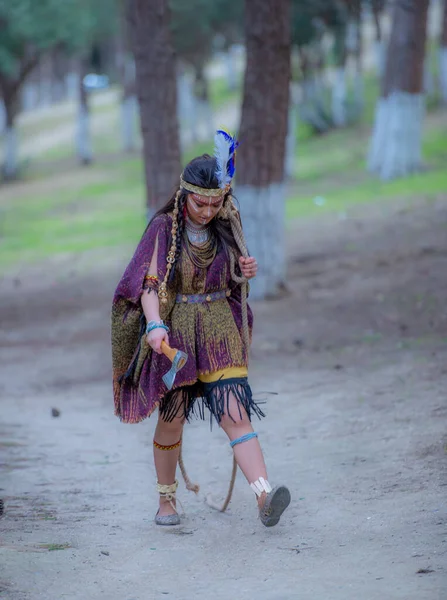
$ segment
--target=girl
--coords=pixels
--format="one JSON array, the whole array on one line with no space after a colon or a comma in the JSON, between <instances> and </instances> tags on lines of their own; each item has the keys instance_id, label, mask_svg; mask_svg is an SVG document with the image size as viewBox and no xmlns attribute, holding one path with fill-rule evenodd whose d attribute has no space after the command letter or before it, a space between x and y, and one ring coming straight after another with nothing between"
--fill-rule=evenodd
<instances>
[{"instance_id":1,"label":"girl","mask_svg":"<svg viewBox=\"0 0 447 600\"><path fill-rule=\"evenodd\" d=\"M247 378L248 359L252 325L252 314L246 303L247 281L257 274L257 261L247 253L239 214L232 200L231 182L234 176L236 141L224 131L217 131L215 138L215 156L204 155L193 160L186 166L180 178L180 187L171 199L151 220L115 292L112 313L112 342L115 413L123 422L136 423L148 417L158 405L158 419L153 442L160 505L154 521L159 525L176 525L180 523L175 501L177 482L175 477L184 423L195 413L204 418L206 409L228 436L236 460L256 496L261 521L266 526L276 525L290 501L290 491L284 486L270 487L260 445L251 424L252 415L265 416L253 398ZM163 343L184 352L189 357L184 367L177 373L173 389L167 390L162 378L172 365L162 352Z\"/></svg>"}]
</instances>

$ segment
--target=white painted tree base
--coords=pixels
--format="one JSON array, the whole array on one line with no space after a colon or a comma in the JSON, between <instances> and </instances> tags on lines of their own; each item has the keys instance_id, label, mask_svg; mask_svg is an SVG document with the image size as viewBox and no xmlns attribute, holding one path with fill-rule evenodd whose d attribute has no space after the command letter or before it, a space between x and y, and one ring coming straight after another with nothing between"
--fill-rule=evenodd
<instances>
[{"instance_id":1,"label":"white painted tree base","mask_svg":"<svg viewBox=\"0 0 447 600\"><path fill-rule=\"evenodd\" d=\"M79 74L75 72L70 72L65 77L65 82L67 93L67 97L70 99L76 99L79 89Z\"/></svg>"},{"instance_id":2,"label":"white painted tree base","mask_svg":"<svg viewBox=\"0 0 447 600\"><path fill-rule=\"evenodd\" d=\"M440 91L443 102L447 105L447 47L441 47L439 51L439 79Z\"/></svg>"},{"instance_id":3,"label":"white painted tree base","mask_svg":"<svg viewBox=\"0 0 447 600\"><path fill-rule=\"evenodd\" d=\"M251 186L237 186L235 196L239 204L245 235L249 253L257 259L258 265L258 274L255 279L250 281L250 298L255 299L261 299L276 292L278 285L284 282L286 273L285 244L285 183L271 185L265 188L259 188Z\"/></svg>"},{"instance_id":4,"label":"white painted tree base","mask_svg":"<svg viewBox=\"0 0 447 600\"><path fill-rule=\"evenodd\" d=\"M377 73L380 79L382 79L385 70L386 58L386 46L383 40L379 42L375 42L375 47L376 63Z\"/></svg>"},{"instance_id":5,"label":"white painted tree base","mask_svg":"<svg viewBox=\"0 0 447 600\"><path fill-rule=\"evenodd\" d=\"M131 96L124 99L120 106L121 116L121 136L122 148L124 152L130 152L134 150L136 146L136 125L137 101L135 96Z\"/></svg>"},{"instance_id":6,"label":"white painted tree base","mask_svg":"<svg viewBox=\"0 0 447 600\"><path fill-rule=\"evenodd\" d=\"M358 118L363 112L365 102L364 97L364 92L365 88L363 75L361 72L357 72L355 77L354 84L354 98L355 114Z\"/></svg>"},{"instance_id":7,"label":"white painted tree base","mask_svg":"<svg viewBox=\"0 0 447 600\"><path fill-rule=\"evenodd\" d=\"M224 52L224 57L226 73L228 89L233 92L237 87L238 79L237 74L236 59L235 50L232 45L225 54Z\"/></svg>"},{"instance_id":8,"label":"white painted tree base","mask_svg":"<svg viewBox=\"0 0 447 600\"><path fill-rule=\"evenodd\" d=\"M424 112L424 94L411 94L403 92L395 92L386 98L382 98L377 102L375 121L368 159L368 171L378 174L381 179L386 180L407 175L419 170L422 166L421 151L421 137Z\"/></svg>"},{"instance_id":9,"label":"white painted tree base","mask_svg":"<svg viewBox=\"0 0 447 600\"><path fill-rule=\"evenodd\" d=\"M201 101L197 100L199 120L203 124L205 136L208 138L213 138L215 132L214 125L214 118L213 111L211 105L209 101Z\"/></svg>"},{"instance_id":10,"label":"white painted tree base","mask_svg":"<svg viewBox=\"0 0 447 600\"><path fill-rule=\"evenodd\" d=\"M3 134L4 131L6 131L6 111L4 103L4 102L0 97L0 134Z\"/></svg>"},{"instance_id":11,"label":"white painted tree base","mask_svg":"<svg viewBox=\"0 0 447 600\"><path fill-rule=\"evenodd\" d=\"M431 66L430 62L430 58L431 57L427 56L424 62L424 90L426 95L430 97L434 95L436 86L435 85L435 80L433 72Z\"/></svg>"},{"instance_id":12,"label":"white painted tree base","mask_svg":"<svg viewBox=\"0 0 447 600\"><path fill-rule=\"evenodd\" d=\"M78 156L82 163L86 164L92 162L93 157L92 145L90 131L90 117L87 110L84 106L80 106L78 113L76 143Z\"/></svg>"},{"instance_id":13,"label":"white painted tree base","mask_svg":"<svg viewBox=\"0 0 447 600\"><path fill-rule=\"evenodd\" d=\"M346 70L345 68L338 68L335 72L335 78L332 91L332 116L335 126L342 127L346 125L347 121L347 93Z\"/></svg>"},{"instance_id":14,"label":"white painted tree base","mask_svg":"<svg viewBox=\"0 0 447 600\"><path fill-rule=\"evenodd\" d=\"M187 135L191 143L197 142L198 138L197 134L198 120L198 103L193 91L193 80L190 74L185 72L180 75L177 79L178 92L177 96L178 100L178 118L180 123L184 130L188 132Z\"/></svg>"},{"instance_id":15,"label":"white painted tree base","mask_svg":"<svg viewBox=\"0 0 447 600\"><path fill-rule=\"evenodd\" d=\"M4 150L3 175L5 179L14 179L18 173L18 140L16 128L13 126L5 127L4 136Z\"/></svg>"}]
</instances>

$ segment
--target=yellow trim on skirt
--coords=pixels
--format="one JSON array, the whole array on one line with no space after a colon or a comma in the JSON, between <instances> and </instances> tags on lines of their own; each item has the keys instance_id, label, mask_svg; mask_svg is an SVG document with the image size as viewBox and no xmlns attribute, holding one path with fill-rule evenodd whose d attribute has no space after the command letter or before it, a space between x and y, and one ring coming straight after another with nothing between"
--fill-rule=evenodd
<instances>
[{"instance_id":1,"label":"yellow trim on skirt","mask_svg":"<svg viewBox=\"0 0 447 600\"><path fill-rule=\"evenodd\" d=\"M206 383L212 383L222 379L242 378L246 378L248 375L248 371L247 367L233 367L217 371L207 374L198 374L198 378L201 382Z\"/></svg>"}]
</instances>

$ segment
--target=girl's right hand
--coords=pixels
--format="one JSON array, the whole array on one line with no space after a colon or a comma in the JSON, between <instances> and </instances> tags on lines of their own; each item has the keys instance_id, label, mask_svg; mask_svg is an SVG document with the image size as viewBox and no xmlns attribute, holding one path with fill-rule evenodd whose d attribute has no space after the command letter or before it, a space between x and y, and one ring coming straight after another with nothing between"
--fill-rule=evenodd
<instances>
[{"instance_id":1,"label":"girl's right hand","mask_svg":"<svg viewBox=\"0 0 447 600\"><path fill-rule=\"evenodd\" d=\"M169 345L169 339L168 334L166 330L162 328L156 328L149 333L146 337L148 343L152 350L159 354L162 353L161 349L161 345L162 341Z\"/></svg>"}]
</instances>

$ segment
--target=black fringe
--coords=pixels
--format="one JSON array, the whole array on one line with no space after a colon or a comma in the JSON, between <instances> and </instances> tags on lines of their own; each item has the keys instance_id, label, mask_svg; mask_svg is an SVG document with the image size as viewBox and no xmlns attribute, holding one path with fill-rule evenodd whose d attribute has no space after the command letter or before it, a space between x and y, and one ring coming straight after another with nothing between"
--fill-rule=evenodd
<instances>
[{"instance_id":1,"label":"black fringe","mask_svg":"<svg viewBox=\"0 0 447 600\"><path fill-rule=\"evenodd\" d=\"M233 378L231 379L223 379L210 383L205 383L198 381L194 384L171 391L161 401L159 409L160 415L164 420L169 422L178 417L190 420L193 415L205 421L205 407L210 411L210 424L212 428L213 417L219 425L224 415L229 415L234 422L234 416L229 412L230 394L234 396L237 402L239 416L242 420L241 406L245 409L250 422L254 413L260 419L266 416L259 406L260 402L254 400L247 378Z\"/></svg>"},{"instance_id":2,"label":"black fringe","mask_svg":"<svg viewBox=\"0 0 447 600\"><path fill-rule=\"evenodd\" d=\"M197 400L203 397L203 385L199 380L196 383L169 391L162 399L159 406L159 413L164 421L171 422L176 418L183 418L189 421L194 411L194 406Z\"/></svg>"}]
</instances>

